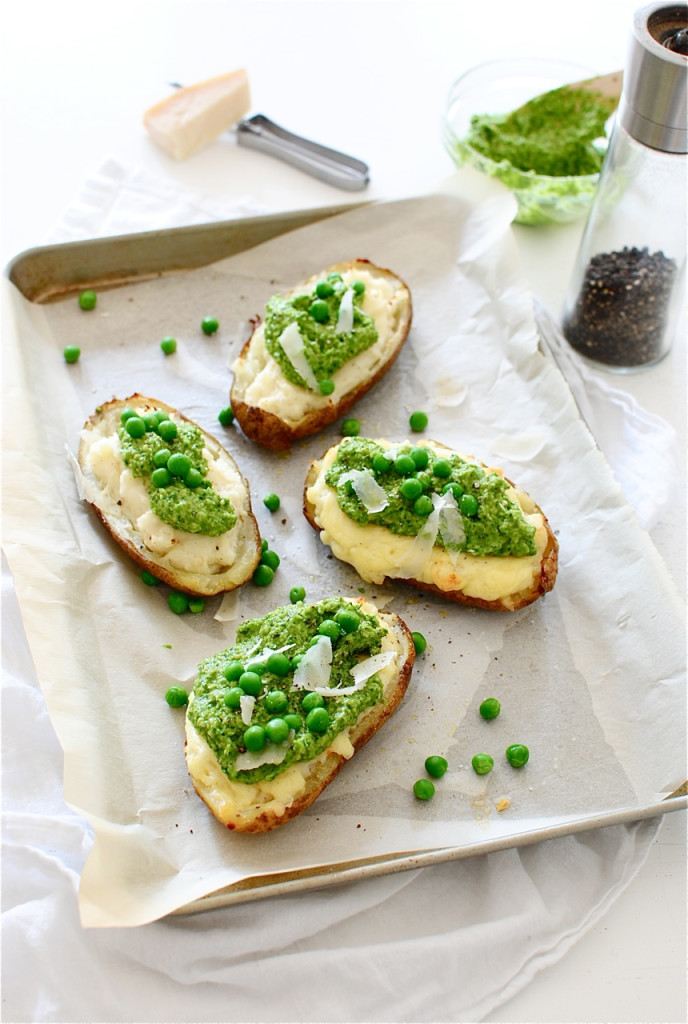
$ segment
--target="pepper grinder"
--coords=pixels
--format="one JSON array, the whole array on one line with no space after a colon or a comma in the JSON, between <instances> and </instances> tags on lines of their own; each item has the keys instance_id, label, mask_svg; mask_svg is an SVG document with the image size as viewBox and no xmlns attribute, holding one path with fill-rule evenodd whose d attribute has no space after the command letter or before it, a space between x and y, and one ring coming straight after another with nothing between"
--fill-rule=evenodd
<instances>
[{"instance_id":1,"label":"pepper grinder","mask_svg":"<svg viewBox=\"0 0 688 1024\"><path fill-rule=\"evenodd\" d=\"M668 354L684 310L686 269L686 218L688 129L686 100L688 83L688 5L659 2L643 7L634 14L621 96L597 189L584 230L563 317L563 331L571 346L593 364L610 371L629 372L651 366Z\"/></svg>"}]
</instances>

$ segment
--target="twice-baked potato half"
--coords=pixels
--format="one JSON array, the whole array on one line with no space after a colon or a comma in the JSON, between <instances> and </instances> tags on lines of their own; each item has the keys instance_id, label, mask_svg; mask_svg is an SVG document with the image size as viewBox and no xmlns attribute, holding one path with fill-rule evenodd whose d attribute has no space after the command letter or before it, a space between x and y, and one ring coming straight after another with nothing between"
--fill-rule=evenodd
<instances>
[{"instance_id":1,"label":"twice-baked potato half","mask_svg":"<svg viewBox=\"0 0 688 1024\"><path fill-rule=\"evenodd\" d=\"M352 566L365 581L380 584L386 579L407 583L455 602L493 610L517 610L529 604L553 588L558 568L558 543L543 512L525 491L505 479L501 471L431 440L395 443L358 437L344 439L310 464L304 487L304 515L336 557Z\"/></svg>"},{"instance_id":2,"label":"twice-baked potato half","mask_svg":"<svg viewBox=\"0 0 688 1024\"><path fill-rule=\"evenodd\" d=\"M260 559L261 543L258 526L252 511L248 485L232 456L207 432L165 403L136 393L125 400L114 399L98 407L82 429L78 453L82 493L107 531L133 560L163 582L189 594L208 596L232 590L249 580Z\"/></svg>"},{"instance_id":3,"label":"twice-baked potato half","mask_svg":"<svg viewBox=\"0 0 688 1024\"><path fill-rule=\"evenodd\" d=\"M271 297L264 314L233 364L233 380L229 400L239 426L250 439L273 451L287 450L295 441L320 431L345 413L386 374L398 355L409 332L412 318L412 303L409 288L394 272L360 259L334 265L284 293Z\"/></svg>"},{"instance_id":4,"label":"twice-baked potato half","mask_svg":"<svg viewBox=\"0 0 688 1024\"><path fill-rule=\"evenodd\" d=\"M186 710L185 758L195 790L219 821L232 830L249 833L266 832L293 819L309 807L353 755L375 734L397 709L409 685L415 658L414 640L406 624L394 613L378 611L371 602L334 597L312 604L299 603L276 609L260 619L250 620L239 626L233 646L202 662Z\"/></svg>"}]
</instances>

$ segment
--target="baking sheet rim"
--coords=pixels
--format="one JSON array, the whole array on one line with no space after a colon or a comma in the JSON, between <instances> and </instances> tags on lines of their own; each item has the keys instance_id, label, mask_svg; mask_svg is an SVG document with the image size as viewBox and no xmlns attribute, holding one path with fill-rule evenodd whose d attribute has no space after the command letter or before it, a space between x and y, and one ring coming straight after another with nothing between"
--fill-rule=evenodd
<instances>
[{"instance_id":1,"label":"baking sheet rim","mask_svg":"<svg viewBox=\"0 0 688 1024\"><path fill-rule=\"evenodd\" d=\"M631 823L688 808L688 797L679 791L658 803L641 808L633 807L562 822L558 825L462 846L443 847L428 851L404 853L370 860L346 862L277 875L258 876L209 894L173 910L167 916L185 916L242 903L300 892L311 891L409 870L418 869L534 844L600 828Z\"/></svg>"}]
</instances>

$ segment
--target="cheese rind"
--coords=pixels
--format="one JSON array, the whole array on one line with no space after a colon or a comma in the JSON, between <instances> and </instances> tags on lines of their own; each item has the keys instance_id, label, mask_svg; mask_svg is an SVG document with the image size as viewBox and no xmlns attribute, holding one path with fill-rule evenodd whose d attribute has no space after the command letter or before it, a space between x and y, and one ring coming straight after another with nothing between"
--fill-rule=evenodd
<instances>
[{"instance_id":1,"label":"cheese rind","mask_svg":"<svg viewBox=\"0 0 688 1024\"><path fill-rule=\"evenodd\" d=\"M175 159L182 161L208 144L242 118L250 110L250 88L246 69L239 69L178 90L146 111L142 122L155 143Z\"/></svg>"}]
</instances>

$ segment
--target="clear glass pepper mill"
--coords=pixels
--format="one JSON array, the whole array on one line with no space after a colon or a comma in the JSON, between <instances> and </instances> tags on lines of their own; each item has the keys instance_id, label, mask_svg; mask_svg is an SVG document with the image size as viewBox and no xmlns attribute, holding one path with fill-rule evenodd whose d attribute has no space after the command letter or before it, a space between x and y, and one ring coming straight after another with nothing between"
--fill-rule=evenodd
<instances>
[{"instance_id":1,"label":"clear glass pepper mill","mask_svg":"<svg viewBox=\"0 0 688 1024\"><path fill-rule=\"evenodd\" d=\"M595 199L587 220L563 316L563 331L570 345L589 360L609 371L628 372L654 365L668 353L682 317L685 298L686 262L686 221L688 128L686 99L688 86L688 4L650 3L635 13L628 51L622 93Z\"/></svg>"}]
</instances>

